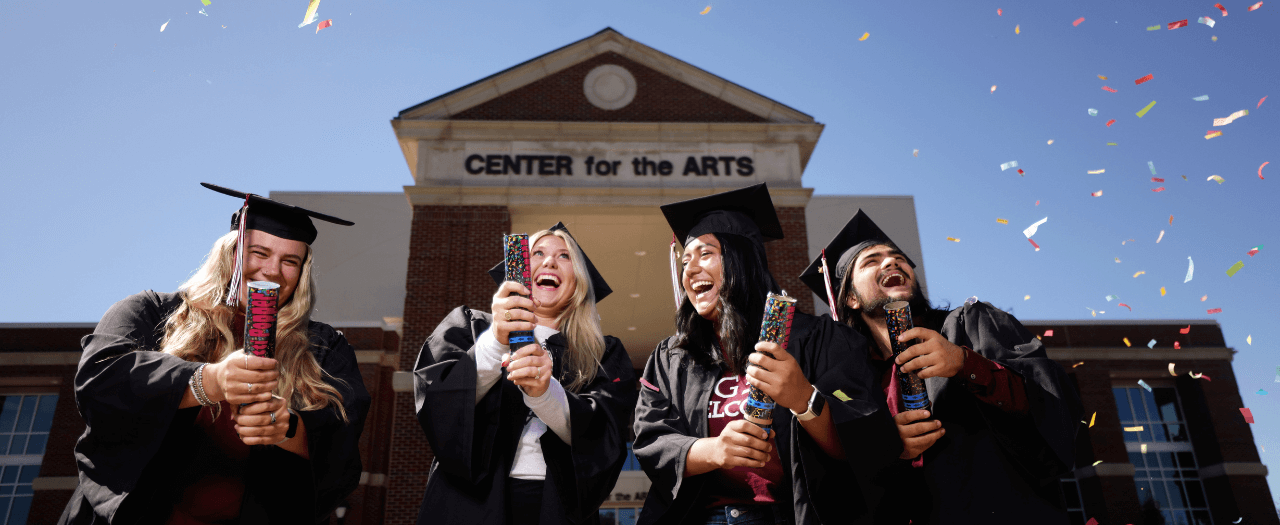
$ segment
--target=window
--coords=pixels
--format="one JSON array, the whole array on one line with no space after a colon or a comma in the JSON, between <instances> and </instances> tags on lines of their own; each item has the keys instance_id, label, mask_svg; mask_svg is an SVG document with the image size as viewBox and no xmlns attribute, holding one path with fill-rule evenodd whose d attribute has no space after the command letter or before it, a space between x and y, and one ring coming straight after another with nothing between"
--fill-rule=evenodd
<instances>
[{"instance_id":1,"label":"window","mask_svg":"<svg viewBox=\"0 0 1280 525\"><path fill-rule=\"evenodd\" d=\"M1154 387L1150 390L1135 386L1113 388L1130 460L1135 468L1135 481L1142 512L1149 522L1158 515L1169 525L1213 525L1202 485L1198 477L1198 466L1176 390L1170 387Z\"/></svg>"},{"instance_id":2,"label":"window","mask_svg":"<svg viewBox=\"0 0 1280 525\"><path fill-rule=\"evenodd\" d=\"M33 496L32 481L38 476L57 402L58 395L13 395L0 397L0 525L25 525Z\"/></svg>"},{"instance_id":3,"label":"window","mask_svg":"<svg viewBox=\"0 0 1280 525\"><path fill-rule=\"evenodd\" d=\"M1060 486L1063 494L1069 521L1073 525L1086 525L1085 515L1078 481L1072 473L1072 477L1065 477L1060 479Z\"/></svg>"}]
</instances>

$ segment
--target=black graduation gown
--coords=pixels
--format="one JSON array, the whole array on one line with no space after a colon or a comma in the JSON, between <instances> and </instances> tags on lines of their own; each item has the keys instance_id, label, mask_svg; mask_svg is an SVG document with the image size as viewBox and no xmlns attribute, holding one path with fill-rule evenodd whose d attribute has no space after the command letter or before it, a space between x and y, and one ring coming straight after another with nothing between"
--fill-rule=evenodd
<instances>
[{"instance_id":1,"label":"black graduation gown","mask_svg":"<svg viewBox=\"0 0 1280 525\"><path fill-rule=\"evenodd\" d=\"M474 342L491 324L491 314L471 310L464 306L452 310L424 343L414 368L416 414L435 454L417 523L504 524L508 477L529 412L518 387L503 377L477 404L475 400L477 375ZM539 522L543 524L599 523L598 509L614 487L626 458L626 420L636 400L636 380L629 356L618 338L605 336L606 349L595 379L576 393L566 390L573 446L567 445L551 430L543 434L540 441L547 469ZM554 361L553 375L564 381L560 357L567 349L567 340L559 333L547 339L546 346Z\"/></svg>"},{"instance_id":2,"label":"black graduation gown","mask_svg":"<svg viewBox=\"0 0 1280 525\"><path fill-rule=\"evenodd\" d=\"M75 447L80 482L60 518L59 524L164 523L186 486L200 473L195 463L217 468L218 457L193 444L208 440L194 424L199 408L178 409L197 364L159 351L165 320L182 302L178 293L158 293L148 290L131 296L110 307L91 335L82 338L83 353L75 378L75 398L87 428ZM326 324L312 321L309 328L313 355L328 375L325 380L340 390L349 422L344 423L334 408L298 412L307 432L310 461L275 446L253 446L244 467L245 490L239 523L315 523L327 519L333 508L357 486L361 470L358 442L371 400L360 376L353 350L342 334Z\"/></svg>"},{"instance_id":3,"label":"black graduation gown","mask_svg":"<svg viewBox=\"0 0 1280 525\"><path fill-rule=\"evenodd\" d=\"M866 341L860 334L827 318L796 312L787 349L796 359L804 374L823 393L848 461L832 461L802 428L788 409L775 409L773 427L785 477L780 486L785 493L776 495L783 508L790 502L795 514L785 518L797 524L848 523L866 515L868 504L863 498L862 480L902 451L888 414L868 361ZM708 406L713 385L720 377L724 368L701 365L686 350L670 347L671 337L659 344L649 359L642 377L658 389L642 387L635 415L635 455L653 483L638 521L643 524L697 522L706 503L702 493L708 474L684 478L686 457L695 440L708 436ZM837 389L850 400L844 401L834 395Z\"/></svg>"},{"instance_id":4,"label":"black graduation gown","mask_svg":"<svg viewBox=\"0 0 1280 525\"><path fill-rule=\"evenodd\" d=\"M1030 412L1025 415L1011 415L980 400L968 391L962 377L925 379L935 417L942 421L947 433L923 453L923 468L913 469L906 460L897 460L878 475L876 488L885 492L875 513L877 523L905 523L914 517L916 523L947 524L973 523L992 524L1010 523L1065 524L1067 520L1058 479L1074 468L1074 442L1082 410L1079 396L1062 366L1047 357L1043 344L1010 315L986 303L975 303L950 312L938 331L955 345L966 346L1023 378Z\"/></svg>"}]
</instances>

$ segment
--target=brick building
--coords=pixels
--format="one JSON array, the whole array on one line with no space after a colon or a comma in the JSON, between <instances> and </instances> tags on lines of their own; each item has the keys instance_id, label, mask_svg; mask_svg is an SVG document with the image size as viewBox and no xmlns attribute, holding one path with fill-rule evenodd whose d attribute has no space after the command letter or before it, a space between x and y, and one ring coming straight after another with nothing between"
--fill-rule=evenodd
<instances>
[{"instance_id":1,"label":"brick building","mask_svg":"<svg viewBox=\"0 0 1280 525\"><path fill-rule=\"evenodd\" d=\"M446 312L460 304L487 310L495 286L484 271L500 259L502 233L537 231L563 220L616 291L598 306L604 332L621 338L637 370L673 325L667 254L670 233L658 205L767 181L787 238L767 244L771 269L788 291L805 290L797 277L820 247L859 207L870 213L915 261L923 261L911 196L814 196L801 177L824 127L813 118L608 29L402 111L391 121L414 183L395 193L271 193L272 198L355 220L357 227L345 229L321 223L315 253L320 295L315 317L342 330L355 347L363 378L375 401L360 445L365 469L359 489L346 500L342 522L408 524L415 521L433 454L414 415L410 375L419 347ZM1224 525L1243 515L1253 523L1278 523L1248 426L1239 417L1240 400L1220 330L1212 321L1135 323L1025 321L1072 374L1096 422L1079 441L1080 465L1062 485L1079 524L1093 516L1103 523L1157 523L1143 515L1146 500ZM0 459L0 510L8 509L4 523L54 523L77 481L72 448L84 426L75 409L72 382L79 355L79 337L92 331L93 323L76 324L0 324L0 444L14 443ZM632 523L649 482L632 459L601 514L610 523ZM1116 347L1123 337L1140 341L1158 339L1155 349ZM825 304L801 293L800 309L825 313ZM1177 363L1178 376L1164 375L1169 361ZM1186 376L1187 369L1208 375L1213 381ZM1170 513L1166 523L1185 523ZM917 274L926 283L923 263Z\"/></svg>"}]
</instances>

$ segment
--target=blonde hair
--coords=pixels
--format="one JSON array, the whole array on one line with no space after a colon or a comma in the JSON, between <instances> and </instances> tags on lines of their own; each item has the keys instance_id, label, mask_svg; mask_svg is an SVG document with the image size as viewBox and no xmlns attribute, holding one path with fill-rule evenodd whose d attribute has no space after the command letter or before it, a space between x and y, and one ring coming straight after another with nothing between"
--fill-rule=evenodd
<instances>
[{"instance_id":1,"label":"blonde hair","mask_svg":"<svg viewBox=\"0 0 1280 525\"><path fill-rule=\"evenodd\" d=\"M570 391L577 392L595 378L605 351L605 342L598 320L595 296L582 252L575 240L563 231L542 230L530 236L529 246L533 247L540 239L548 235L553 235L563 240L569 249L576 287L569 304L556 318L557 327L567 340L568 351L564 355L564 372L573 372L573 380L566 386Z\"/></svg>"},{"instance_id":2,"label":"blonde hair","mask_svg":"<svg viewBox=\"0 0 1280 525\"><path fill-rule=\"evenodd\" d=\"M200 268L178 289L183 302L166 320L160 350L188 361L216 363L239 349L232 326L239 309L225 305L225 295L234 270L237 232L231 231L217 240ZM334 405L345 422L347 418L340 391L323 380L327 373L321 368L310 350L309 321L315 298L311 250L308 245L297 288L288 301L279 309L275 352L280 376L274 393L287 400L289 406L297 410L315 410Z\"/></svg>"}]
</instances>

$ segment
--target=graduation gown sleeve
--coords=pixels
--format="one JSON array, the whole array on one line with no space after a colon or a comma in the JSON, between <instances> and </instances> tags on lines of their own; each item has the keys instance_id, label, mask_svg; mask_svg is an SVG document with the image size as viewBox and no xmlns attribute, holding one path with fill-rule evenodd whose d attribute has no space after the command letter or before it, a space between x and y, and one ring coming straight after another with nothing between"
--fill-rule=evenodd
<instances>
[{"instance_id":1,"label":"graduation gown sleeve","mask_svg":"<svg viewBox=\"0 0 1280 525\"><path fill-rule=\"evenodd\" d=\"M476 379L475 340L489 325L486 314L474 314L464 306L451 311L424 343L413 371L416 416L433 450L439 470L473 484L478 483L489 473L493 457L502 397L500 388L492 388L478 404L475 400Z\"/></svg>"},{"instance_id":2,"label":"graduation gown sleeve","mask_svg":"<svg viewBox=\"0 0 1280 525\"><path fill-rule=\"evenodd\" d=\"M371 397L364 386L353 349L343 334L326 324L311 322L312 350L322 369L327 373L326 382L338 389L342 396L342 404L348 420L344 421L334 406L312 411L299 411L302 422L306 427L315 500L315 521L324 521L337 505L358 486L362 468L359 450L359 442L371 402Z\"/></svg>"},{"instance_id":3,"label":"graduation gown sleeve","mask_svg":"<svg viewBox=\"0 0 1280 525\"><path fill-rule=\"evenodd\" d=\"M643 381L634 415L634 436L633 449L638 461L652 483L645 507L650 508L649 500L660 502L664 507L672 503L684 487L686 480L684 475L687 456L690 449L699 438L706 437L707 428L705 406L701 411L684 406L687 397L697 398L709 395L711 374L688 358L690 363L679 363L683 351L668 349L670 339L662 341L649 358L642 375ZM703 376L708 381L689 380L688 373Z\"/></svg>"}]
</instances>

